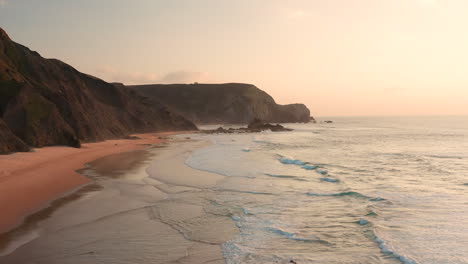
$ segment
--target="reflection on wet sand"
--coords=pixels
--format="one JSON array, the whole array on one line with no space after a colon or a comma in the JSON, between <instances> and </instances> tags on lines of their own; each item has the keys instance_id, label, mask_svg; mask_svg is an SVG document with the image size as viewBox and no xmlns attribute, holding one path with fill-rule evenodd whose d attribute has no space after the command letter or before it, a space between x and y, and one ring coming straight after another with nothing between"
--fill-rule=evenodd
<instances>
[{"instance_id":1,"label":"reflection on wet sand","mask_svg":"<svg viewBox=\"0 0 468 264\"><path fill-rule=\"evenodd\" d=\"M70 203L82 197L88 193L98 191L103 189L100 185L93 183L85 186L76 191L71 194L64 197L56 200L51 203L50 206L36 213L31 215L26 218L22 225L6 233L0 235L0 257L11 253L14 249L31 240L37 238L38 234L36 231L38 223L50 217L57 209Z\"/></svg>"},{"instance_id":2,"label":"reflection on wet sand","mask_svg":"<svg viewBox=\"0 0 468 264\"><path fill-rule=\"evenodd\" d=\"M98 176L110 178L119 178L124 176L134 169L140 166L146 162L152 156L150 151L146 150L135 150L137 151L126 152L110 155L91 162L87 164L85 169L80 170L79 172L93 178L93 176Z\"/></svg>"}]
</instances>

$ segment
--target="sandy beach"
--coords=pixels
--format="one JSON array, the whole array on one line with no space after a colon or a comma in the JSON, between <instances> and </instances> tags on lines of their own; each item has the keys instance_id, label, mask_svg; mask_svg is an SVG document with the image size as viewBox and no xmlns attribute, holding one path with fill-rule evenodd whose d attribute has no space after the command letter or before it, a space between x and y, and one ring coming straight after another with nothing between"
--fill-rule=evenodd
<instances>
[{"instance_id":1,"label":"sandy beach","mask_svg":"<svg viewBox=\"0 0 468 264\"><path fill-rule=\"evenodd\" d=\"M52 201L67 194L80 187L91 182L88 178L76 172L90 162L108 155L121 152L126 152L145 148L149 145L163 142L162 137L175 133L171 132L142 134L135 135L140 139L127 139L109 140L101 142L83 144L82 148L60 147L53 147L35 148L34 152L18 153L0 156L0 207L2 211L0 218L0 233L3 233L19 225L25 217L45 207Z\"/></svg>"},{"instance_id":2,"label":"sandy beach","mask_svg":"<svg viewBox=\"0 0 468 264\"><path fill-rule=\"evenodd\" d=\"M211 205L216 193L211 189L226 178L217 174L195 170L185 164L185 159L194 151L209 145L209 141L198 141L183 137L168 137L166 144L155 145L142 149L140 145L161 142L158 137L162 134L139 135L143 140L102 142L107 146L117 143L127 142L126 151L83 162L78 168L83 168L83 163L88 163L87 168L79 170L78 178L85 180L81 184L90 183L82 188L53 202L50 206L31 215L17 228L0 236L0 262L5 263L182 263L225 263L221 245L238 233L238 229L232 220L230 211L220 211Z\"/></svg>"}]
</instances>

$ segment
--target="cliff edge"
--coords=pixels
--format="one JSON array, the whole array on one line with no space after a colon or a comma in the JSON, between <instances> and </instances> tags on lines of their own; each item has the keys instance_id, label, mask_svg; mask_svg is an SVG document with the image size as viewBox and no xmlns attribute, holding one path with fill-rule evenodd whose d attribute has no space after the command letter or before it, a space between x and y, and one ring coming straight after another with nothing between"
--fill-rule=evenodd
<instances>
[{"instance_id":1,"label":"cliff edge","mask_svg":"<svg viewBox=\"0 0 468 264\"><path fill-rule=\"evenodd\" d=\"M310 111L304 104L278 105L270 95L251 84L234 83L218 84L196 84L174 84L164 85L160 84L148 85L126 86L148 97L156 99L163 103L171 109L198 124L246 124L257 118L265 122L280 123L295 123L299 122L306 123L311 120Z\"/></svg>"},{"instance_id":2,"label":"cliff edge","mask_svg":"<svg viewBox=\"0 0 468 264\"><path fill-rule=\"evenodd\" d=\"M24 144L35 147L54 145L63 145L79 147L81 141L97 141L112 138L117 138L133 133L160 131L195 130L196 126L185 118L172 112L166 107L157 101L151 100L125 87L118 87L92 76L82 73L65 63L55 59L46 59L28 48L12 41L4 30L0 28L0 136L0 153L20 151L26 151Z\"/></svg>"}]
</instances>

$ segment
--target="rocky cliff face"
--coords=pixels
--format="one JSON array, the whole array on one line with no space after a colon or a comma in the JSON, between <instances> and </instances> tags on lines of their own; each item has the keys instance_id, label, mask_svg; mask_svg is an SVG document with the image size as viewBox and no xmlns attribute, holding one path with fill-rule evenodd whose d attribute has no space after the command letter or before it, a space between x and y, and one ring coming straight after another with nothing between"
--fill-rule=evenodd
<instances>
[{"instance_id":1,"label":"rocky cliff face","mask_svg":"<svg viewBox=\"0 0 468 264\"><path fill-rule=\"evenodd\" d=\"M253 85L236 83L230 83L226 84L184 84L127 86L147 96L159 100L170 108L196 123L201 124L218 124L222 123L241 124L246 124L257 118L265 122L286 123L291 122L308 122L311 120L309 108L302 104L278 105L271 96Z\"/></svg>"},{"instance_id":2,"label":"rocky cliff face","mask_svg":"<svg viewBox=\"0 0 468 264\"><path fill-rule=\"evenodd\" d=\"M20 139L13 134L8 127L1 118L0 121L0 153L9 153L17 151L28 151L29 147Z\"/></svg>"},{"instance_id":3,"label":"rocky cliff face","mask_svg":"<svg viewBox=\"0 0 468 264\"><path fill-rule=\"evenodd\" d=\"M197 127L191 122L179 115L172 112L157 101L148 99L125 87L118 87L91 76L79 72L72 67L58 60L52 59L45 59L36 52L12 41L0 27L0 116L3 120L0 124L0 133L15 137L31 146L64 145L79 147L81 141L95 141L124 136L130 133L173 130L193 130ZM20 143L5 145L6 140L0 139L0 152L25 151Z\"/></svg>"}]
</instances>

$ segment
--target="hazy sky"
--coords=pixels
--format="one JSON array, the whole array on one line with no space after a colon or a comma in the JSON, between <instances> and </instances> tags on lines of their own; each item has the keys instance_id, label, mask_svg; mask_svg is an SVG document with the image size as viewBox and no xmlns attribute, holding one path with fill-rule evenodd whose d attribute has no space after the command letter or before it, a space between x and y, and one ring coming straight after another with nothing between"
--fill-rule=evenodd
<instances>
[{"instance_id":1,"label":"hazy sky","mask_svg":"<svg viewBox=\"0 0 468 264\"><path fill-rule=\"evenodd\" d=\"M46 0L0 0L0 24L13 39L50 58L58 58L85 72L109 81L123 82L127 84L190 82L241 82L252 83L271 94L278 103L304 102L316 116L340 115L421 115L468 114L468 0L213 0Z\"/></svg>"}]
</instances>

